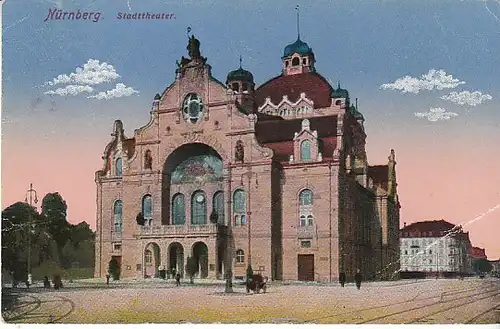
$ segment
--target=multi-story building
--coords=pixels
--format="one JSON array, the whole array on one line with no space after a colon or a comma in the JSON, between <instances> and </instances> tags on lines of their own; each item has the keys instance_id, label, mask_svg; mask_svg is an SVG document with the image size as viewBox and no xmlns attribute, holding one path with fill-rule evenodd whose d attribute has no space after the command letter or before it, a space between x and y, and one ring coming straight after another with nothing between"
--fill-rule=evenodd
<instances>
[{"instance_id":1,"label":"multi-story building","mask_svg":"<svg viewBox=\"0 0 500 329\"><path fill-rule=\"evenodd\" d=\"M160 265L183 274L187 256L193 256L198 264L200 277L222 278L224 273L243 278L248 265L273 280L296 280L335 281L341 271L352 277L358 268L369 278L388 276L398 270L399 246L399 203L397 193L395 152L391 149L388 164L369 167L365 150L364 117L352 103L347 90L333 87L315 69L316 58L311 48L300 39L285 47L282 59L282 73L257 87L252 74L241 67L229 73L224 84L212 76L210 66L200 52L200 42L192 35L188 45L190 59L183 57L177 64L176 76L172 84L154 98L149 123L135 131L133 137L126 138L121 121L115 121L112 141L105 147L102 169L96 172L97 196L97 227L95 276L104 277L112 257L120 264L122 276L131 277L156 276Z\"/></svg>"},{"instance_id":2,"label":"multi-story building","mask_svg":"<svg viewBox=\"0 0 500 329\"><path fill-rule=\"evenodd\" d=\"M401 238L400 246L401 250L401 257L400 264L402 277L437 275L447 276L460 274L461 275L469 274L471 270L469 252L471 247L468 232L463 232L462 228L446 221L441 220L417 222L403 227L400 234Z\"/></svg>"}]
</instances>

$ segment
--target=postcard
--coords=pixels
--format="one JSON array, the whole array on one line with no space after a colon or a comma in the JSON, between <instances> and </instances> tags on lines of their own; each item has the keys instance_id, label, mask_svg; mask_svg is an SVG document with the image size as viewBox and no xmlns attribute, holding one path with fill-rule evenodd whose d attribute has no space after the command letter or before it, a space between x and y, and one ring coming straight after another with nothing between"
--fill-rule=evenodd
<instances>
[{"instance_id":1,"label":"postcard","mask_svg":"<svg viewBox=\"0 0 500 329\"><path fill-rule=\"evenodd\" d=\"M332 1L121 0L1 0L0 4L1 52L2 319L7 325L52 324L329 324L500 324L500 169L500 61L500 0Z\"/></svg>"}]
</instances>

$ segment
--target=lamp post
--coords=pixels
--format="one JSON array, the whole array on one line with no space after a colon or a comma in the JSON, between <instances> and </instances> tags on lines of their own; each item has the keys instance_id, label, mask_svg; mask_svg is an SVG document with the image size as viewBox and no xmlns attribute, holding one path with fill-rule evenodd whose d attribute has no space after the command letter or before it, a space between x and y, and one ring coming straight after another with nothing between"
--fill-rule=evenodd
<instances>
[{"instance_id":1,"label":"lamp post","mask_svg":"<svg viewBox=\"0 0 500 329\"><path fill-rule=\"evenodd\" d=\"M28 225L28 253L27 257L28 259L27 263L28 281L31 281L31 244L32 222L32 218L31 211L29 212ZM25 201L27 204L28 202L31 208L32 206L38 202L37 194L36 190L33 189L33 185L34 184L30 183L30 187L26 194Z\"/></svg>"}]
</instances>

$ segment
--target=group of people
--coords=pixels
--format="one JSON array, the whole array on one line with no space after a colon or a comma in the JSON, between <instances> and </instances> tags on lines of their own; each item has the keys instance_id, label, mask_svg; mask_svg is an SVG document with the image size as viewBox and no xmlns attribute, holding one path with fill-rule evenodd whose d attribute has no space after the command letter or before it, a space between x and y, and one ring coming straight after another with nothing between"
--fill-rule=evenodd
<instances>
[{"instance_id":1,"label":"group of people","mask_svg":"<svg viewBox=\"0 0 500 329\"><path fill-rule=\"evenodd\" d=\"M357 271L354 277L357 289L359 290L361 286L362 278L362 276L359 269L357 269ZM339 275L339 282L342 288L343 286L344 288L346 281L346 274L343 272L342 271Z\"/></svg>"}]
</instances>

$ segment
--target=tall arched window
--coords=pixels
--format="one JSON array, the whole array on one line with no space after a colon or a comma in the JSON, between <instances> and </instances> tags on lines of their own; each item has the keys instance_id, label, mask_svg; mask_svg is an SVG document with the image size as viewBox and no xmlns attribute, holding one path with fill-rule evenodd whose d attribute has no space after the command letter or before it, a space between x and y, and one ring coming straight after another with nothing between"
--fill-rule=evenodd
<instances>
[{"instance_id":1,"label":"tall arched window","mask_svg":"<svg viewBox=\"0 0 500 329\"><path fill-rule=\"evenodd\" d=\"M309 189L305 189L300 192L299 197L299 214L300 218L299 225L302 227L309 226L313 226L313 220L314 216L313 211L313 192Z\"/></svg>"},{"instance_id":2,"label":"tall arched window","mask_svg":"<svg viewBox=\"0 0 500 329\"><path fill-rule=\"evenodd\" d=\"M123 222L122 217L123 209L123 205L121 200L117 200L114 204L114 211L113 209L114 215L114 231L117 232L122 232L122 224Z\"/></svg>"},{"instance_id":3,"label":"tall arched window","mask_svg":"<svg viewBox=\"0 0 500 329\"><path fill-rule=\"evenodd\" d=\"M122 158L120 157L116 159L115 164L115 172L116 176L122 177Z\"/></svg>"},{"instance_id":4,"label":"tall arched window","mask_svg":"<svg viewBox=\"0 0 500 329\"><path fill-rule=\"evenodd\" d=\"M234 224L235 226L242 225L246 224L246 219L245 215L246 211L246 195L245 191L241 189L238 189L234 192L233 197L233 212L235 217L234 218Z\"/></svg>"},{"instance_id":5,"label":"tall arched window","mask_svg":"<svg viewBox=\"0 0 500 329\"><path fill-rule=\"evenodd\" d=\"M179 193L179 194L174 195L172 202L172 224L175 225L181 225L185 224L185 199L184 195Z\"/></svg>"},{"instance_id":6,"label":"tall arched window","mask_svg":"<svg viewBox=\"0 0 500 329\"><path fill-rule=\"evenodd\" d=\"M300 61L298 57L296 57L292 59L292 66L296 66L299 65Z\"/></svg>"},{"instance_id":7,"label":"tall arched window","mask_svg":"<svg viewBox=\"0 0 500 329\"><path fill-rule=\"evenodd\" d=\"M147 195L143 197L142 202L142 213L146 223L149 225L153 224L152 223L152 199L151 195Z\"/></svg>"},{"instance_id":8,"label":"tall arched window","mask_svg":"<svg viewBox=\"0 0 500 329\"><path fill-rule=\"evenodd\" d=\"M313 201L313 194L311 190L309 189L305 189L301 191L299 197L300 202L300 206L312 205Z\"/></svg>"},{"instance_id":9,"label":"tall arched window","mask_svg":"<svg viewBox=\"0 0 500 329\"><path fill-rule=\"evenodd\" d=\"M195 225L199 225L206 224L206 213L207 209L205 193L202 191L196 191L193 195L191 201L191 224Z\"/></svg>"},{"instance_id":10,"label":"tall arched window","mask_svg":"<svg viewBox=\"0 0 500 329\"><path fill-rule=\"evenodd\" d=\"M219 191L214 194L213 201L213 210L215 214L217 217L217 223L222 224L224 223L224 195L222 191Z\"/></svg>"},{"instance_id":11,"label":"tall arched window","mask_svg":"<svg viewBox=\"0 0 500 329\"><path fill-rule=\"evenodd\" d=\"M310 141L306 140L305 140L301 143L300 148L300 157L302 161L311 161L311 150Z\"/></svg>"}]
</instances>

